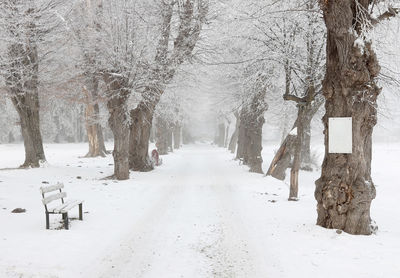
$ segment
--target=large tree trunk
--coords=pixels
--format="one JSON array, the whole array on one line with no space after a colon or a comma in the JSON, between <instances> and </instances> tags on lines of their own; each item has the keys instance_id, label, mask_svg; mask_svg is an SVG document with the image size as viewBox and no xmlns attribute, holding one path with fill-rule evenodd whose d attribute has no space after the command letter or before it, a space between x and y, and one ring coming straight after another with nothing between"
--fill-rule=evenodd
<instances>
[{"instance_id":1,"label":"large tree trunk","mask_svg":"<svg viewBox=\"0 0 400 278\"><path fill-rule=\"evenodd\" d=\"M231 137L228 148L231 152L231 153L235 153L237 145L239 134L240 119L239 114L238 112L235 112L234 115L236 119L236 122L235 129Z\"/></svg>"},{"instance_id":2,"label":"large tree trunk","mask_svg":"<svg viewBox=\"0 0 400 278\"><path fill-rule=\"evenodd\" d=\"M250 172L263 173L262 168L262 162L263 162L261 153L262 149L262 129L265 122L264 116L267 106L264 102L266 91L263 90L254 95L251 103L247 109L242 109L240 120L239 133L239 138L238 157L243 159L243 163L250 166Z\"/></svg>"},{"instance_id":3,"label":"large tree trunk","mask_svg":"<svg viewBox=\"0 0 400 278\"><path fill-rule=\"evenodd\" d=\"M261 153L262 149L262 127L265 122L264 117L260 115L253 121L249 123L250 125L247 129L248 145L246 146L247 160L248 164L250 168L250 172L263 173L262 166L263 159Z\"/></svg>"},{"instance_id":4,"label":"large tree trunk","mask_svg":"<svg viewBox=\"0 0 400 278\"><path fill-rule=\"evenodd\" d=\"M21 130L24 141L25 153L25 163L20 167L40 167L40 163L45 162L46 160L43 148L43 144L40 129L39 103L38 82L38 74L39 68L37 47L33 41L30 41L34 35L28 32L34 32L35 27L33 23L28 31L27 45L18 44L14 44L10 47L8 52L11 62L8 69L8 73L6 79L6 84L10 91L13 104L17 111L20 118Z\"/></svg>"},{"instance_id":5,"label":"large tree trunk","mask_svg":"<svg viewBox=\"0 0 400 278\"><path fill-rule=\"evenodd\" d=\"M129 133L130 131L128 121L128 115L127 102L130 92L128 88L127 80L112 74L105 74L104 78L107 85L108 95L107 107L109 111L109 124L114 136L114 148L113 152L114 162L114 175L113 177L119 180L125 180L129 179Z\"/></svg>"},{"instance_id":6,"label":"large tree trunk","mask_svg":"<svg viewBox=\"0 0 400 278\"><path fill-rule=\"evenodd\" d=\"M135 109L131 110L130 117L131 115L131 123L130 130L131 130L129 146L129 164L131 169L135 171L146 172L150 171L154 169L149 156L149 145L150 135L153 117L154 108L149 105L147 105L142 101Z\"/></svg>"},{"instance_id":7,"label":"large tree trunk","mask_svg":"<svg viewBox=\"0 0 400 278\"><path fill-rule=\"evenodd\" d=\"M357 14L356 1L345 0L347 1L330 1L322 6L328 33L327 42L327 66L325 78L323 85L323 92L326 99L326 113L323 119L325 130L325 155L323 163L321 176L316 182L315 197L318 203L317 208L318 215L317 224L323 227L329 228L340 229L352 234L371 234L370 205L376 194L375 187L372 181L371 171L372 132L377 120L377 98L380 92L375 80L379 73L380 69L377 59L369 41L362 45L356 44L357 34L362 38L360 34L360 18ZM330 117L353 117L353 154L329 154L328 137L329 129L328 122ZM359 8L368 11L368 1L359 1Z\"/></svg>"},{"instance_id":8,"label":"large tree trunk","mask_svg":"<svg viewBox=\"0 0 400 278\"><path fill-rule=\"evenodd\" d=\"M21 166L22 168L33 167L40 167L40 164L45 162L46 160L44 152L42 138L40 130L39 103L38 91L34 92L30 92L20 93L22 94L17 93L12 97L12 101L17 111L20 118L21 130L22 136L24 140L25 156L25 162Z\"/></svg>"}]
</instances>

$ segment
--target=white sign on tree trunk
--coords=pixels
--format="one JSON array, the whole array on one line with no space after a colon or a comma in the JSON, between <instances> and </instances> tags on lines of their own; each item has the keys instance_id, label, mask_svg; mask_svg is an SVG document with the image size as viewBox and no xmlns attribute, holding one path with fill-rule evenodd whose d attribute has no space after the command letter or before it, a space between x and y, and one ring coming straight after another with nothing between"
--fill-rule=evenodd
<instances>
[{"instance_id":1,"label":"white sign on tree trunk","mask_svg":"<svg viewBox=\"0 0 400 278\"><path fill-rule=\"evenodd\" d=\"M328 129L329 137L329 153L345 153L349 154L352 153L352 117L342 117L340 118L329 118L329 125Z\"/></svg>"}]
</instances>

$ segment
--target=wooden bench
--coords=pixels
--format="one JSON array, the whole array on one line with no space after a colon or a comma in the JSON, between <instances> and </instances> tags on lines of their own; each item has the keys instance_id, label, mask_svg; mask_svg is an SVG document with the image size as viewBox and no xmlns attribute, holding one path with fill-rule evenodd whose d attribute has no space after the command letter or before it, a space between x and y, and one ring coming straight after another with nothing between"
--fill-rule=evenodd
<instances>
[{"instance_id":1,"label":"wooden bench","mask_svg":"<svg viewBox=\"0 0 400 278\"><path fill-rule=\"evenodd\" d=\"M83 200L70 200L66 201L63 199L67 196L66 192L63 192L64 184L60 183L51 186L41 187L40 189L42 196L42 202L45 208L46 220L46 229L49 229L50 225L49 220L49 214L62 214L62 219L63 217L65 229L69 230L68 211L75 207L79 205L79 220L83 220L83 215L82 208ZM60 204L54 207L49 208L49 204L58 200L62 200Z\"/></svg>"}]
</instances>

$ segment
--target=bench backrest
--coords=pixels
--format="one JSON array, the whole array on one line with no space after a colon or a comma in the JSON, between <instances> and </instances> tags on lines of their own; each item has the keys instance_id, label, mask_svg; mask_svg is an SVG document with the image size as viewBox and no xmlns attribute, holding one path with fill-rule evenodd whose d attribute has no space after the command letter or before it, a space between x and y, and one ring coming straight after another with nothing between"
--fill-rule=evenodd
<instances>
[{"instance_id":1,"label":"bench backrest","mask_svg":"<svg viewBox=\"0 0 400 278\"><path fill-rule=\"evenodd\" d=\"M62 190L64 188L64 184L60 183L57 183L56 185L41 187L40 189L42 196L42 202L45 207L45 208L47 212L47 205L51 202L56 200L61 199L61 202L64 203L64 197L65 199L67 195L65 191L64 193ZM49 193L51 193L51 195L44 196Z\"/></svg>"}]
</instances>

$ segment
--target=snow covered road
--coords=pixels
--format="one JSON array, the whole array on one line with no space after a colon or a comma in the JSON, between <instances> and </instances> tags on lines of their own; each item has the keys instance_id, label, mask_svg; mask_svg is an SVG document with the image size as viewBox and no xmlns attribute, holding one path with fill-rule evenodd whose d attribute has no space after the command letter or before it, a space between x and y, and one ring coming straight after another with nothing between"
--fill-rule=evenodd
<instances>
[{"instance_id":1,"label":"snow covered road","mask_svg":"<svg viewBox=\"0 0 400 278\"><path fill-rule=\"evenodd\" d=\"M174 161L174 165L168 166L160 172L159 179L160 193L156 202L149 204L147 209L140 219L132 224L131 233L119 243L103 261L104 268L98 277L254 277L266 277L268 273L261 273L253 251L258 246L245 228L250 223L246 223L245 212L241 209L240 192L232 185L237 177L232 175L232 171L224 156L210 156L209 146L201 146L186 152Z\"/></svg>"},{"instance_id":2,"label":"snow covered road","mask_svg":"<svg viewBox=\"0 0 400 278\"><path fill-rule=\"evenodd\" d=\"M400 145L375 147L374 177L377 184L377 198L373 203L372 214L380 229L376 236L354 236L323 229L315 225L314 181L319 173L300 172L300 202L288 202L288 184L262 175L249 173L246 166L240 166L226 150L203 144L189 146L163 157L164 164L151 173L131 173L131 180L120 182L101 179L112 173L112 157L91 159L78 158L86 152L86 144L45 145L49 164L45 168L26 170L0 170L0 278L28 277L33 278L51 277L66 278L125 278L232 278L299 277L399 277L400 267L396 262L400 257L400 205L397 200L397 158L400 154ZM38 190L44 180L49 183L64 182L69 196L84 199L84 221L72 220L70 230L58 230L60 217L51 217L51 230L45 230L43 208ZM0 159L0 168L15 168L23 158L23 145L0 145L0 151L5 159ZM273 154L274 146L265 146L263 155L267 165ZM25 214L12 214L11 210L17 207L28 209ZM390 169L381 165L394 165ZM70 215L76 217L77 211Z\"/></svg>"}]
</instances>

